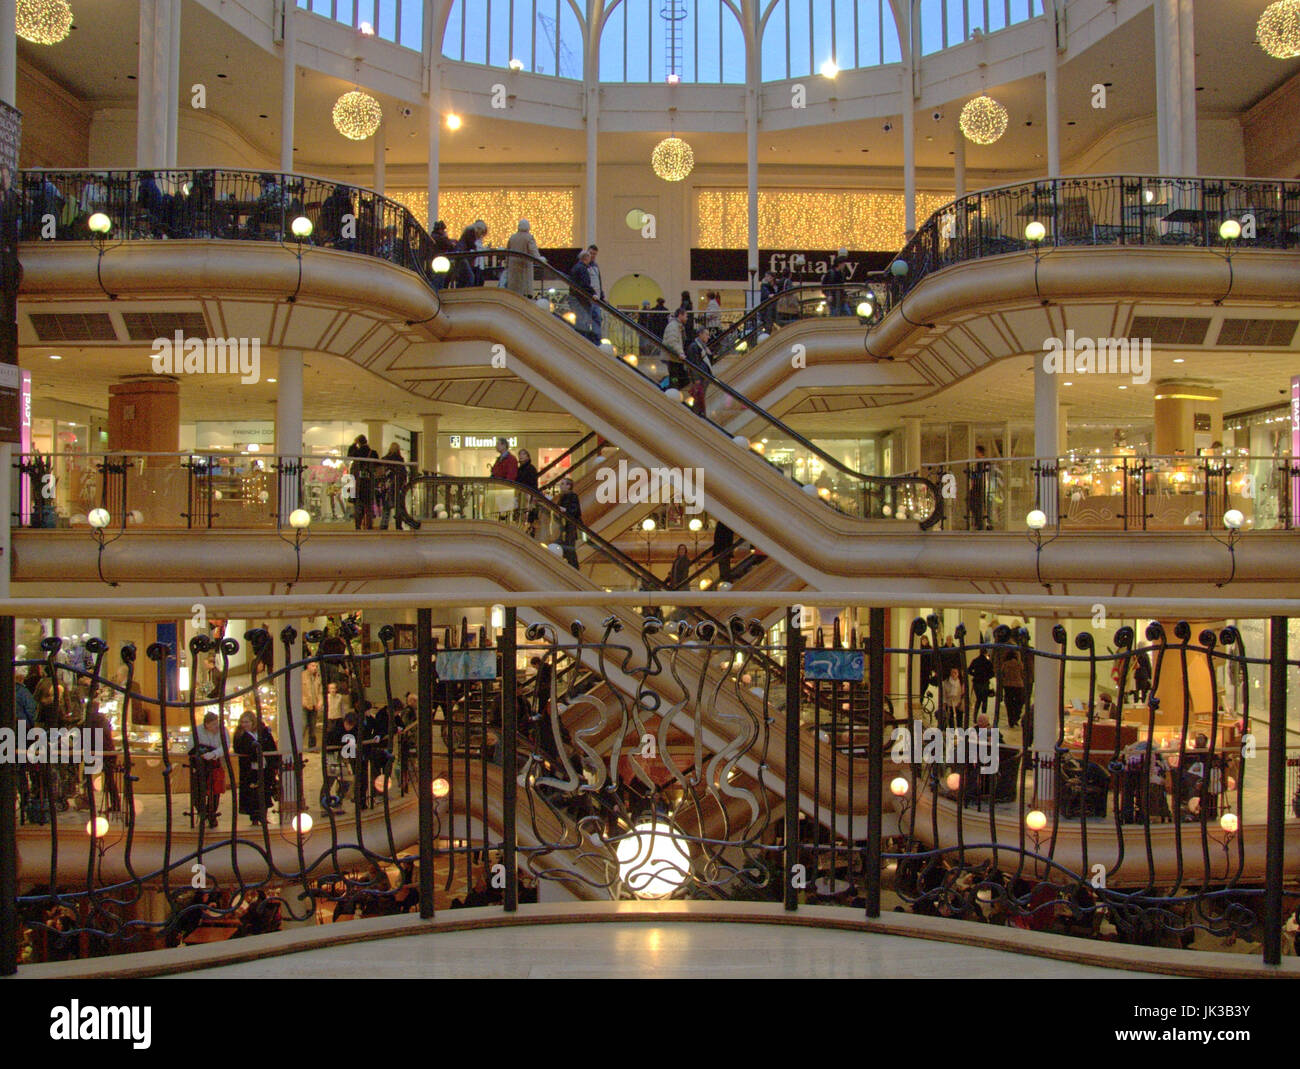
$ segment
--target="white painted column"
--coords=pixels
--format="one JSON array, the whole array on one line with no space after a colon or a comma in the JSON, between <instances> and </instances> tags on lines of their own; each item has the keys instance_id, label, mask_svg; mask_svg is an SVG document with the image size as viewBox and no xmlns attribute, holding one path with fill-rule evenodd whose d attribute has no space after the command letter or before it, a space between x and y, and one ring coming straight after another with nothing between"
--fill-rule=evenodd
<instances>
[{"instance_id":1,"label":"white painted column","mask_svg":"<svg viewBox=\"0 0 1300 1069\"><path fill-rule=\"evenodd\" d=\"M12 568L12 543L11 530L12 496L16 480L13 473L14 445L10 443L0 443L0 529L0 597L8 597L10 593L10 576ZM0 101L16 107L16 35L14 31L16 12L16 0L0 0L0 23L5 29L0 35Z\"/></svg>"},{"instance_id":2,"label":"white painted column","mask_svg":"<svg viewBox=\"0 0 1300 1069\"><path fill-rule=\"evenodd\" d=\"M1025 754L1022 760L1028 760L1031 752L1041 760L1053 759L1058 732L1059 705L1058 701L1061 663L1053 659L1040 656L1034 658L1033 709L1033 730L1031 738L1025 738ZM1036 617L1030 623L1032 645L1038 651L1049 652L1057 649L1051 634L1056 620ZM1049 813L1054 796L1054 775L1049 769L1039 769L1035 782L1038 808Z\"/></svg>"},{"instance_id":3,"label":"white painted column","mask_svg":"<svg viewBox=\"0 0 1300 1069\"><path fill-rule=\"evenodd\" d=\"M1181 106L1180 111L1181 151L1180 173L1191 176L1198 174L1197 113L1193 0L1180 0L1179 9L1180 95Z\"/></svg>"},{"instance_id":4,"label":"white painted column","mask_svg":"<svg viewBox=\"0 0 1300 1069\"><path fill-rule=\"evenodd\" d=\"M275 417L275 451L280 457L292 460L301 457L303 448L303 352L295 349L281 349L279 353ZM281 507L285 515L300 504L296 485L286 482L282 487Z\"/></svg>"},{"instance_id":5,"label":"white painted column","mask_svg":"<svg viewBox=\"0 0 1300 1069\"><path fill-rule=\"evenodd\" d=\"M1047 154L1047 176L1059 177L1061 172L1058 58L1055 16L1049 12L1044 21L1046 30L1045 53L1045 95Z\"/></svg>"},{"instance_id":6,"label":"white painted column","mask_svg":"<svg viewBox=\"0 0 1300 1069\"><path fill-rule=\"evenodd\" d=\"M919 471L921 463L921 444L922 418L918 416L903 416L904 444L902 467L898 469L898 473L914 473Z\"/></svg>"},{"instance_id":7,"label":"white painted column","mask_svg":"<svg viewBox=\"0 0 1300 1069\"><path fill-rule=\"evenodd\" d=\"M281 146L280 151L280 170L286 174L295 172L293 154L295 130L296 90L296 28L294 14L293 0L286 0L284 20L282 68Z\"/></svg>"},{"instance_id":8,"label":"white painted column","mask_svg":"<svg viewBox=\"0 0 1300 1069\"><path fill-rule=\"evenodd\" d=\"M1155 57L1157 100L1157 115L1160 174L1175 175L1181 172L1182 143L1180 130L1181 116L1181 55L1179 37L1178 0L1156 0L1153 12L1155 23Z\"/></svg>"},{"instance_id":9,"label":"white painted column","mask_svg":"<svg viewBox=\"0 0 1300 1069\"><path fill-rule=\"evenodd\" d=\"M584 247L589 244L597 243L597 179L598 157L598 111L599 107L598 86L588 85L586 89L586 147L584 177L585 185L585 208L584 221L585 235L579 235L579 245Z\"/></svg>"},{"instance_id":10,"label":"white painted column","mask_svg":"<svg viewBox=\"0 0 1300 1069\"><path fill-rule=\"evenodd\" d=\"M1034 455L1043 463L1052 463L1061 451L1059 405L1060 377L1045 369L1043 357L1041 353L1034 355L1035 441ZM1056 505L1055 480L1045 479L1040 484L1043 489L1043 495L1039 506L1046 513L1049 525L1055 524L1057 517Z\"/></svg>"},{"instance_id":11,"label":"white painted column","mask_svg":"<svg viewBox=\"0 0 1300 1069\"><path fill-rule=\"evenodd\" d=\"M386 136L387 122L385 118L380 124L373 137L373 188L375 192L382 195L385 191L386 175Z\"/></svg>"},{"instance_id":12,"label":"white painted column","mask_svg":"<svg viewBox=\"0 0 1300 1069\"><path fill-rule=\"evenodd\" d=\"M16 0L0 0L0 25L6 29L0 36L0 99L15 106L16 96L16 34L13 29L16 17Z\"/></svg>"},{"instance_id":13,"label":"white painted column","mask_svg":"<svg viewBox=\"0 0 1300 1069\"><path fill-rule=\"evenodd\" d=\"M428 206L427 229L431 234L438 214L440 139L442 121L441 108L441 65L435 63L431 70L428 100L428 135L429 139L427 164Z\"/></svg>"},{"instance_id":14,"label":"white painted column","mask_svg":"<svg viewBox=\"0 0 1300 1069\"><path fill-rule=\"evenodd\" d=\"M167 168L175 169L178 165L178 122L180 98L181 13L181 0L169 0L167 13L168 41L165 71L165 81L167 93L164 162Z\"/></svg>"},{"instance_id":15,"label":"white painted column","mask_svg":"<svg viewBox=\"0 0 1300 1069\"><path fill-rule=\"evenodd\" d=\"M437 449L437 444L439 429L439 414L435 413L422 414L421 439L419 466L421 471L437 472L439 468Z\"/></svg>"},{"instance_id":16,"label":"white painted column","mask_svg":"<svg viewBox=\"0 0 1300 1069\"><path fill-rule=\"evenodd\" d=\"M966 139L960 128L957 117L954 115L954 199L960 199L966 195Z\"/></svg>"},{"instance_id":17,"label":"white painted column","mask_svg":"<svg viewBox=\"0 0 1300 1069\"><path fill-rule=\"evenodd\" d=\"M154 79L154 43L157 0L140 0L137 82L137 139L135 164L138 169L157 167L161 161L155 158L154 143L154 114L157 102Z\"/></svg>"},{"instance_id":18,"label":"white painted column","mask_svg":"<svg viewBox=\"0 0 1300 1069\"><path fill-rule=\"evenodd\" d=\"M917 224L916 201L916 162L915 139L914 103L911 93L912 78L910 72L905 72L906 86L902 100L903 113L902 117L903 133L905 220L905 231L908 239L914 234Z\"/></svg>"},{"instance_id":19,"label":"white painted column","mask_svg":"<svg viewBox=\"0 0 1300 1069\"><path fill-rule=\"evenodd\" d=\"M747 87L746 100L747 155L748 269L753 280L747 298L757 301L759 260L758 189L758 89L753 83Z\"/></svg>"},{"instance_id":20,"label":"white painted column","mask_svg":"<svg viewBox=\"0 0 1300 1069\"><path fill-rule=\"evenodd\" d=\"M169 84L168 59L170 47L170 15L172 0L155 0L151 56L152 64L150 75L154 101L152 112L152 135L151 148L154 162L152 166L161 168L166 166L167 136L169 109Z\"/></svg>"}]
</instances>

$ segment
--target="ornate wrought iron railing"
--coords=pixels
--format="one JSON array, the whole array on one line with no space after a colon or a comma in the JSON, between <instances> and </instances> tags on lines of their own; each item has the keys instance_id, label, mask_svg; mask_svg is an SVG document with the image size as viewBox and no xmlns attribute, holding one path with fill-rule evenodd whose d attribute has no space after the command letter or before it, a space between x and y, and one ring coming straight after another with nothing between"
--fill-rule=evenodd
<instances>
[{"instance_id":1,"label":"ornate wrought iron railing","mask_svg":"<svg viewBox=\"0 0 1300 1069\"><path fill-rule=\"evenodd\" d=\"M36 717L23 739L27 760L0 764L0 830L21 849L0 852L11 897L3 914L3 966L264 933L285 922L496 904L513 911L544 880L585 898L734 898L853 905L875 916L885 907L1152 945L1215 947L1222 938L1253 941L1275 962L1300 871L1280 846L1300 829L1299 749L1288 735L1286 618L1273 618L1266 647L1260 626L1207 629L1120 626L1101 649L1092 629L1056 628L1048 647L1034 648L1027 632L1000 625L971 643L959 625L947 645L939 615L914 620L905 646L888 646L885 609L853 610L827 630L807 630L794 610L775 633L748 619L622 625L617 617L505 601L500 619L480 625L422 608L411 623L344 615L306 633L257 627L234 639L215 616L191 620L190 637L151 642L140 665L135 645L44 635L32 650L15 645L15 618L0 616L0 644L25 680L0 679L1 728L17 733L14 686L32 686ZM37 729L53 744L34 752Z\"/></svg>"}]
</instances>

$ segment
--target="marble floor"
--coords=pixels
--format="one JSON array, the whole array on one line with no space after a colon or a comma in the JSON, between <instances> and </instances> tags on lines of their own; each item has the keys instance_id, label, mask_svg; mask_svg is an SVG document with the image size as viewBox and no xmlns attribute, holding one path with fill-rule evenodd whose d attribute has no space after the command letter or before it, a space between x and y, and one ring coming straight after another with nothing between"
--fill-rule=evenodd
<instances>
[{"instance_id":1,"label":"marble floor","mask_svg":"<svg viewBox=\"0 0 1300 1069\"><path fill-rule=\"evenodd\" d=\"M172 977L229 978L298 978L346 976L352 979L391 978L945 978L997 978L1012 975L1028 979L1133 977L1130 972L936 941L870 933L751 923L644 923L605 922L470 930L405 936L304 951L180 974Z\"/></svg>"}]
</instances>

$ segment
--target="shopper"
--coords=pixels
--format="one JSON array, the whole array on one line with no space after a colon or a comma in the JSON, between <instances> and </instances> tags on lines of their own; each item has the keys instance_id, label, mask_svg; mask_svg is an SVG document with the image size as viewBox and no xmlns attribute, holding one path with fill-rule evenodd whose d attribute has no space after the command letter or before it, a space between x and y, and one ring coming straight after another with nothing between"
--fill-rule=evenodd
<instances>
[{"instance_id":1,"label":"shopper","mask_svg":"<svg viewBox=\"0 0 1300 1069\"><path fill-rule=\"evenodd\" d=\"M987 712L987 705L991 690L991 683L995 674L994 666L985 649L981 648L967 669L975 701L973 710L977 717Z\"/></svg>"},{"instance_id":2,"label":"shopper","mask_svg":"<svg viewBox=\"0 0 1300 1069\"><path fill-rule=\"evenodd\" d=\"M239 810L249 817L254 824L265 824L267 812L274 802L279 762L274 738L264 723L260 723L254 711L246 711L240 718L239 726L235 733L233 749L239 758Z\"/></svg>"},{"instance_id":3,"label":"shopper","mask_svg":"<svg viewBox=\"0 0 1300 1069\"><path fill-rule=\"evenodd\" d=\"M319 663L311 660L306 666L301 677L302 695L301 702L306 739L306 744L309 749L316 749L317 743L316 724L321 715L321 709L323 701L323 689Z\"/></svg>"},{"instance_id":4,"label":"shopper","mask_svg":"<svg viewBox=\"0 0 1300 1069\"><path fill-rule=\"evenodd\" d=\"M572 479L565 477L560 480L559 488L560 492L557 505L566 515L562 528L560 542L564 559L575 569L579 567L576 551L576 545L578 534L578 525L582 523L581 502L575 491Z\"/></svg>"},{"instance_id":5,"label":"shopper","mask_svg":"<svg viewBox=\"0 0 1300 1069\"><path fill-rule=\"evenodd\" d=\"M1024 667L1017 652L1013 650L1008 652L1002 664L1000 672L1003 698L1006 704L1009 728L1016 728L1019 724L1025 702L1025 686Z\"/></svg>"},{"instance_id":6,"label":"shopper","mask_svg":"<svg viewBox=\"0 0 1300 1069\"><path fill-rule=\"evenodd\" d=\"M374 529L374 466L367 461L378 458L378 454L370 446L365 435L361 433L347 451L347 456L353 460L349 470L353 480L354 504L354 529Z\"/></svg>"},{"instance_id":7,"label":"shopper","mask_svg":"<svg viewBox=\"0 0 1300 1069\"><path fill-rule=\"evenodd\" d=\"M689 373L686 365L685 334L689 317L685 308L679 307L668 322L663 335L663 344L665 351L665 358L668 363L668 382L671 387L682 390L689 384Z\"/></svg>"},{"instance_id":8,"label":"shopper","mask_svg":"<svg viewBox=\"0 0 1300 1069\"><path fill-rule=\"evenodd\" d=\"M202 724L196 727L191 753L194 759L194 770L199 782L192 796L201 800L202 810L198 815L200 820L206 819L210 827L216 827L220 812L220 800L226 789L226 775L224 759L230 748L229 741L216 713L210 712L204 716Z\"/></svg>"},{"instance_id":9,"label":"shopper","mask_svg":"<svg viewBox=\"0 0 1300 1069\"><path fill-rule=\"evenodd\" d=\"M526 298L531 296L534 271L534 262L527 258L542 259L536 240L531 233L529 220L520 218L516 232L511 235L507 243L507 251L515 255L508 256L504 287Z\"/></svg>"},{"instance_id":10,"label":"shopper","mask_svg":"<svg viewBox=\"0 0 1300 1069\"><path fill-rule=\"evenodd\" d=\"M491 465L490 478L516 482L518 475L518 462L514 455L510 453L510 447L508 439L504 437L498 437L496 446L498 454L496 461Z\"/></svg>"},{"instance_id":11,"label":"shopper","mask_svg":"<svg viewBox=\"0 0 1300 1069\"><path fill-rule=\"evenodd\" d=\"M532 495L538 492L539 475L528 450L521 448L518 454L518 467L516 480L524 490L520 494L520 508L525 517L527 532L530 538L535 536L539 512Z\"/></svg>"},{"instance_id":12,"label":"shopper","mask_svg":"<svg viewBox=\"0 0 1300 1069\"><path fill-rule=\"evenodd\" d=\"M381 510L380 529L387 531L391 517L395 522L395 529L400 531L403 526L403 520L406 515L403 499L405 491L407 472L399 444L393 441L384 456L377 482Z\"/></svg>"}]
</instances>

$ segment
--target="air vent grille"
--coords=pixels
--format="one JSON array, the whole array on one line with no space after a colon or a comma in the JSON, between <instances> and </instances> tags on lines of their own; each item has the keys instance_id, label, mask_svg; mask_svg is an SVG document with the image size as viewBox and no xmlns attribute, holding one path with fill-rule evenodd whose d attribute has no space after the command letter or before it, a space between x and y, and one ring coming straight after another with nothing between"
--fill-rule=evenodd
<instances>
[{"instance_id":1,"label":"air vent grille","mask_svg":"<svg viewBox=\"0 0 1300 1069\"><path fill-rule=\"evenodd\" d=\"M1134 340L1150 339L1153 345L1197 346L1204 344L1211 322L1210 318L1184 317L1135 316L1132 322L1129 337Z\"/></svg>"},{"instance_id":2,"label":"air vent grille","mask_svg":"<svg viewBox=\"0 0 1300 1069\"><path fill-rule=\"evenodd\" d=\"M1224 319L1216 344L1223 346L1280 347L1290 347L1300 321L1277 319Z\"/></svg>"},{"instance_id":3,"label":"air vent grille","mask_svg":"<svg viewBox=\"0 0 1300 1069\"><path fill-rule=\"evenodd\" d=\"M117 340L110 316L106 313L32 313L29 318L38 340L42 342L82 342L113 341Z\"/></svg>"},{"instance_id":4,"label":"air vent grille","mask_svg":"<svg viewBox=\"0 0 1300 1069\"><path fill-rule=\"evenodd\" d=\"M133 341L151 342L155 339L162 338L171 339L178 330L186 337L207 337L209 332L204 315L196 312L182 313L156 313L124 313L123 318L129 338Z\"/></svg>"}]
</instances>

